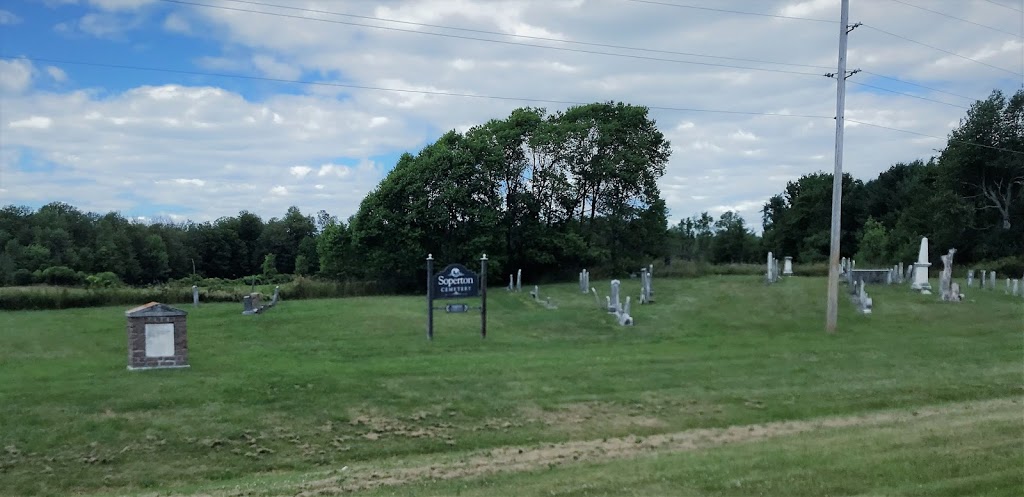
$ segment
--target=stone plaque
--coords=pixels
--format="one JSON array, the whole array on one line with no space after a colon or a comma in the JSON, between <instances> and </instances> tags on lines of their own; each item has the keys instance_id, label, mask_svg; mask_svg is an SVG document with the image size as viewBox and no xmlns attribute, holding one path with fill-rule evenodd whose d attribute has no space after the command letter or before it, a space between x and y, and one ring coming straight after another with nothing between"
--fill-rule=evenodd
<instances>
[{"instance_id":1,"label":"stone plaque","mask_svg":"<svg viewBox=\"0 0 1024 497\"><path fill-rule=\"evenodd\" d=\"M145 325L146 357L170 357L175 355L174 342L174 327L173 323L148 323Z\"/></svg>"}]
</instances>

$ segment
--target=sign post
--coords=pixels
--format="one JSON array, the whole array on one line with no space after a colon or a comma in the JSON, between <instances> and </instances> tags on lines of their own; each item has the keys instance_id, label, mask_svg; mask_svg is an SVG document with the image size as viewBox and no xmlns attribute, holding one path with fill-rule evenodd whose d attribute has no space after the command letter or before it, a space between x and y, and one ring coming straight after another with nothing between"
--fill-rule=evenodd
<instances>
[{"instance_id":1,"label":"sign post","mask_svg":"<svg viewBox=\"0 0 1024 497\"><path fill-rule=\"evenodd\" d=\"M427 331L427 336L428 340L432 340L433 334L433 297L432 293L433 285L432 283L433 279L433 261L432 254L428 254L427 260L427 308L428 312Z\"/></svg>"},{"instance_id":2,"label":"sign post","mask_svg":"<svg viewBox=\"0 0 1024 497\"><path fill-rule=\"evenodd\" d=\"M433 340L433 323L434 299L450 299L481 296L481 306L472 308L467 304L449 304L438 309L451 313L457 313L466 312L471 309L481 311L481 337L486 338L486 282L487 260L485 253L480 260L481 264L481 275L474 273L461 264L450 264L435 275L433 268L433 259L432 254L428 254L427 261L427 305L428 309L427 324L427 340Z\"/></svg>"},{"instance_id":3,"label":"sign post","mask_svg":"<svg viewBox=\"0 0 1024 497\"><path fill-rule=\"evenodd\" d=\"M480 286L481 300L481 338L486 338L486 316L487 304L486 289L487 267L487 262L488 260L486 254L483 254L481 260Z\"/></svg>"}]
</instances>

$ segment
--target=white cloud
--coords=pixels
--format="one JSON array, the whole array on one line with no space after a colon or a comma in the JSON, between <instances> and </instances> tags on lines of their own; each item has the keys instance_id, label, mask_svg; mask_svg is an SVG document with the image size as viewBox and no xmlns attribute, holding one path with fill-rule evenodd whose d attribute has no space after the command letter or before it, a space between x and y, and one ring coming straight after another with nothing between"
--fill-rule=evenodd
<instances>
[{"instance_id":1,"label":"white cloud","mask_svg":"<svg viewBox=\"0 0 1024 497\"><path fill-rule=\"evenodd\" d=\"M27 118L13 121L9 124L9 128L23 128L44 130L50 128L54 122L51 118L44 116L32 116Z\"/></svg>"},{"instance_id":2,"label":"white cloud","mask_svg":"<svg viewBox=\"0 0 1024 497\"><path fill-rule=\"evenodd\" d=\"M164 19L163 28L167 31L184 34L189 34L193 32L189 23L182 15L173 12Z\"/></svg>"},{"instance_id":3,"label":"white cloud","mask_svg":"<svg viewBox=\"0 0 1024 497\"><path fill-rule=\"evenodd\" d=\"M302 72L298 67L283 63L270 56L261 54L253 57L252 60L253 65L264 75L270 77L280 79L298 79Z\"/></svg>"},{"instance_id":4,"label":"white cloud","mask_svg":"<svg viewBox=\"0 0 1024 497\"><path fill-rule=\"evenodd\" d=\"M15 14L11 12L6 10L0 9L0 25L11 25L18 24L22 22L21 18Z\"/></svg>"},{"instance_id":5,"label":"white cloud","mask_svg":"<svg viewBox=\"0 0 1024 497\"><path fill-rule=\"evenodd\" d=\"M754 134L743 130L741 128L730 134L730 138L737 141L757 141L758 137Z\"/></svg>"},{"instance_id":6,"label":"white cloud","mask_svg":"<svg viewBox=\"0 0 1024 497\"><path fill-rule=\"evenodd\" d=\"M0 59L0 92L5 93L12 93L16 94L24 92L30 86L32 79L33 67L30 62L23 60L4 60Z\"/></svg>"},{"instance_id":7,"label":"white cloud","mask_svg":"<svg viewBox=\"0 0 1024 497\"><path fill-rule=\"evenodd\" d=\"M53 66L47 66L46 70L50 77L57 82L65 82L67 79L67 74L61 69L57 67Z\"/></svg>"},{"instance_id":8,"label":"white cloud","mask_svg":"<svg viewBox=\"0 0 1024 497\"><path fill-rule=\"evenodd\" d=\"M290 174L298 178L303 178L309 174L313 169L307 166L292 166L289 170Z\"/></svg>"},{"instance_id":9,"label":"white cloud","mask_svg":"<svg viewBox=\"0 0 1024 497\"><path fill-rule=\"evenodd\" d=\"M286 196L290 193L286 187L278 185L270 189L270 194L277 196Z\"/></svg>"}]
</instances>

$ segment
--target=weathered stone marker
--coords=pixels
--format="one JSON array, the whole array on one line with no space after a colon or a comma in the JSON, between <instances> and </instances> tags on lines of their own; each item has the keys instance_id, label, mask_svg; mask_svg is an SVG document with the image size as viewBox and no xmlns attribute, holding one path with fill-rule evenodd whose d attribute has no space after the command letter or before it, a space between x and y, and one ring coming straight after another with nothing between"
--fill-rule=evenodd
<instances>
[{"instance_id":1,"label":"weathered stone marker","mask_svg":"<svg viewBox=\"0 0 1024 497\"><path fill-rule=\"evenodd\" d=\"M949 249L948 253L940 257L944 266L940 278L940 293L942 301L947 301L960 302L960 298L959 285L955 285L952 281L952 275L953 259L957 249ZM954 291L954 286L956 287Z\"/></svg>"},{"instance_id":2,"label":"weathered stone marker","mask_svg":"<svg viewBox=\"0 0 1024 497\"><path fill-rule=\"evenodd\" d=\"M127 369L134 370L168 368L189 368L188 356L186 312L157 302L150 303L136 307L125 312L127 320L128 363Z\"/></svg>"},{"instance_id":3,"label":"weathered stone marker","mask_svg":"<svg viewBox=\"0 0 1024 497\"><path fill-rule=\"evenodd\" d=\"M968 289L973 287L974 275L974 270L968 270L967 277L967 285Z\"/></svg>"},{"instance_id":4,"label":"weathered stone marker","mask_svg":"<svg viewBox=\"0 0 1024 497\"><path fill-rule=\"evenodd\" d=\"M990 282L989 289L991 290L995 290L996 284L996 271L992 270L989 274L990 278Z\"/></svg>"},{"instance_id":5,"label":"weathered stone marker","mask_svg":"<svg viewBox=\"0 0 1024 497\"><path fill-rule=\"evenodd\" d=\"M194 307L198 307L199 305L199 295L198 286L194 285L192 287L192 294Z\"/></svg>"},{"instance_id":6,"label":"weathered stone marker","mask_svg":"<svg viewBox=\"0 0 1024 497\"><path fill-rule=\"evenodd\" d=\"M522 269L518 269L517 271L516 284L516 292L521 292L522 274Z\"/></svg>"},{"instance_id":7,"label":"weathered stone marker","mask_svg":"<svg viewBox=\"0 0 1024 497\"><path fill-rule=\"evenodd\" d=\"M616 279L611 281L611 292L609 304L609 313L617 313L621 308L620 291L621 281Z\"/></svg>"},{"instance_id":8,"label":"weathered stone marker","mask_svg":"<svg viewBox=\"0 0 1024 497\"><path fill-rule=\"evenodd\" d=\"M783 275L790 276L794 275L793 268L793 256L784 256L784 262Z\"/></svg>"}]
</instances>

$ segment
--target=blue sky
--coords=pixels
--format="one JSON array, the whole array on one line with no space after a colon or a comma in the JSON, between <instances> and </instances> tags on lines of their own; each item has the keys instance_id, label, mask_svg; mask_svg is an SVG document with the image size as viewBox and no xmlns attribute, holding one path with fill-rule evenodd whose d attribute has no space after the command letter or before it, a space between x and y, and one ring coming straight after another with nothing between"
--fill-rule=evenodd
<instances>
[{"instance_id":1,"label":"blue sky","mask_svg":"<svg viewBox=\"0 0 1024 497\"><path fill-rule=\"evenodd\" d=\"M584 102L614 100L648 106L820 116L812 118L655 110L651 113L673 144L673 157L660 184L674 220L704 211L737 210L756 228L761 204L800 175L832 168L835 81L818 76L836 64L837 24L790 18L839 19L833 0L693 0L687 5L783 16L788 19L614 0L482 1L461 0L260 2L323 11L319 13L227 0L195 0L184 3L155 0L12 0L0 7L0 106L0 204L40 205L59 200L96 212L116 210L129 217L207 220L249 209L265 217L281 216L289 205L348 218L404 151L415 152L450 128L460 131L533 103L353 89L250 79L263 78ZM998 89L1012 93L1023 83L1022 8L977 0L929 2L855 1L850 20L866 24L850 34L850 67L866 70L850 80L883 89L854 85L848 87L847 118L923 134L929 137L855 124L848 126L844 169L866 180L893 164L932 156L972 102ZM682 63L618 57L424 35L425 31L524 43L674 59ZM661 50L656 52L564 44L556 39ZM323 19L400 28L414 33L330 23ZM407 22L482 30L490 34L412 25ZM161 69L157 71L89 66L73 62ZM736 57L795 65L735 61ZM733 67L701 66L686 61L715 63ZM913 7L914 3L944 13L940 15ZM806 73L754 71L754 67ZM221 73L231 77L168 72Z\"/></svg>"}]
</instances>

